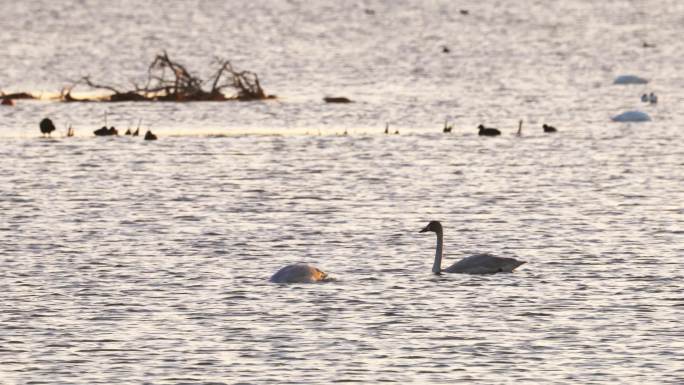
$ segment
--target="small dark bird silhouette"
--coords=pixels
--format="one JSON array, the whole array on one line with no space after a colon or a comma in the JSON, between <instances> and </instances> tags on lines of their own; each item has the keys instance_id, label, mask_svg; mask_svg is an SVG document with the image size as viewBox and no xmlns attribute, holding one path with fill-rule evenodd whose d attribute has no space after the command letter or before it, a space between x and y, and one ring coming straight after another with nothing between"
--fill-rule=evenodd
<instances>
[{"instance_id":1,"label":"small dark bird silhouette","mask_svg":"<svg viewBox=\"0 0 684 385\"><path fill-rule=\"evenodd\" d=\"M142 120L142 118L140 118L138 124L138 126L137 126L135 131L132 134L132 136L138 136L139 134L139 130Z\"/></svg>"},{"instance_id":2,"label":"small dark bird silhouette","mask_svg":"<svg viewBox=\"0 0 684 385\"><path fill-rule=\"evenodd\" d=\"M45 119L42 119L39 125L40 126L40 130L44 137L46 135L51 136L51 132L55 131L56 128L51 119L47 118L43 118Z\"/></svg>"},{"instance_id":3,"label":"small dark bird silhouette","mask_svg":"<svg viewBox=\"0 0 684 385\"><path fill-rule=\"evenodd\" d=\"M125 132L125 135L131 135L132 133L129 127Z\"/></svg>"},{"instance_id":4,"label":"small dark bird silhouette","mask_svg":"<svg viewBox=\"0 0 684 385\"><path fill-rule=\"evenodd\" d=\"M478 127L479 131L478 135L481 136L497 136L501 135L501 133L498 129L494 128L488 128L480 124Z\"/></svg>"},{"instance_id":5,"label":"small dark bird silhouette","mask_svg":"<svg viewBox=\"0 0 684 385\"><path fill-rule=\"evenodd\" d=\"M96 136L107 136L109 135L109 131L107 127L105 126L102 127L98 129L93 132Z\"/></svg>"},{"instance_id":6,"label":"small dark bird silhouette","mask_svg":"<svg viewBox=\"0 0 684 385\"><path fill-rule=\"evenodd\" d=\"M459 11L461 15L469 15L469 11L465 9L462 9Z\"/></svg>"},{"instance_id":7,"label":"small dark bird silhouette","mask_svg":"<svg viewBox=\"0 0 684 385\"><path fill-rule=\"evenodd\" d=\"M445 119L444 127L443 129L443 133L451 133L453 127L448 125L448 120Z\"/></svg>"},{"instance_id":8,"label":"small dark bird silhouette","mask_svg":"<svg viewBox=\"0 0 684 385\"><path fill-rule=\"evenodd\" d=\"M67 137L73 137L75 133L75 132L70 123L67 130Z\"/></svg>"},{"instance_id":9,"label":"small dark bird silhouette","mask_svg":"<svg viewBox=\"0 0 684 385\"><path fill-rule=\"evenodd\" d=\"M448 47L444 45L443 47L442 45L442 53L450 53L450 49Z\"/></svg>"},{"instance_id":10,"label":"small dark bird silhouette","mask_svg":"<svg viewBox=\"0 0 684 385\"><path fill-rule=\"evenodd\" d=\"M397 128L394 133L395 135L399 135L399 131Z\"/></svg>"},{"instance_id":11,"label":"small dark bird silhouette","mask_svg":"<svg viewBox=\"0 0 684 385\"><path fill-rule=\"evenodd\" d=\"M117 130L113 127L107 128L107 118L108 114L106 110L104 113L104 126L98 129L93 132L96 136L105 136L118 135L118 134Z\"/></svg>"},{"instance_id":12,"label":"small dark bird silhouette","mask_svg":"<svg viewBox=\"0 0 684 385\"><path fill-rule=\"evenodd\" d=\"M386 126L385 130L384 133L385 134L389 134L389 124L387 121Z\"/></svg>"},{"instance_id":13,"label":"small dark bird silhouette","mask_svg":"<svg viewBox=\"0 0 684 385\"><path fill-rule=\"evenodd\" d=\"M144 137L144 140L156 140L158 139L156 135L154 134L149 130L148 129Z\"/></svg>"},{"instance_id":14,"label":"small dark bird silhouette","mask_svg":"<svg viewBox=\"0 0 684 385\"><path fill-rule=\"evenodd\" d=\"M94 133L97 136L117 136L118 132L115 127L111 126L113 127L108 128L104 126L99 129L95 130Z\"/></svg>"},{"instance_id":15,"label":"small dark bird silhouette","mask_svg":"<svg viewBox=\"0 0 684 385\"><path fill-rule=\"evenodd\" d=\"M553 133L557 132L557 129L555 127L547 125L548 124L543 124L543 126L542 126L545 133Z\"/></svg>"}]
</instances>

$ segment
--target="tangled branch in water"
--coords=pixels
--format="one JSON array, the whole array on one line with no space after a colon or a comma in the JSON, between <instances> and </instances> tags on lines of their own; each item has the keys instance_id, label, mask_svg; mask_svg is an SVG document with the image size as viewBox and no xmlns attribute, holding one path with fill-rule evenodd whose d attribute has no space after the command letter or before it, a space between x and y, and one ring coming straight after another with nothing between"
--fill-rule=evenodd
<instances>
[{"instance_id":1,"label":"tangled branch in water","mask_svg":"<svg viewBox=\"0 0 684 385\"><path fill-rule=\"evenodd\" d=\"M61 93L61 100L68 102L99 101L119 102L126 101L168 101L177 102L200 101L217 101L238 100L242 101L272 99L275 95L267 95L261 87L257 73L249 71L236 71L228 60L218 60L219 67L207 83L211 84L211 88L206 91L203 87L205 81L189 72L183 65L170 59L165 51L161 54L157 55L148 67L146 84L142 87L134 84L134 89L122 91L112 86L95 83L87 75L70 86L64 88ZM92 89L108 91L109 95L102 97L77 99L71 95L72 90L79 85L84 85ZM233 89L234 93L228 95L224 92L228 89Z\"/></svg>"}]
</instances>

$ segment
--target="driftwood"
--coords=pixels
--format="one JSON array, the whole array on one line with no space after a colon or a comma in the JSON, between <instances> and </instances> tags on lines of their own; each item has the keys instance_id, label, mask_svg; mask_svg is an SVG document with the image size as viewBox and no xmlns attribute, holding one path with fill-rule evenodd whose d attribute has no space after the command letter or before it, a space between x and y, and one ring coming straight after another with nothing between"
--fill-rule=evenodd
<instances>
[{"instance_id":1,"label":"driftwood","mask_svg":"<svg viewBox=\"0 0 684 385\"><path fill-rule=\"evenodd\" d=\"M36 99L36 97L30 93L22 92L7 94L3 93L5 92L0 92L0 99L4 100L17 99Z\"/></svg>"},{"instance_id":2,"label":"driftwood","mask_svg":"<svg viewBox=\"0 0 684 385\"><path fill-rule=\"evenodd\" d=\"M323 98L323 100L327 103L353 103L351 102L353 101L346 97L334 97L328 96Z\"/></svg>"},{"instance_id":3,"label":"driftwood","mask_svg":"<svg viewBox=\"0 0 684 385\"><path fill-rule=\"evenodd\" d=\"M95 83L87 75L61 91L61 100L68 102L101 101L115 102L132 101L168 101L177 102L200 101L218 101L237 100L244 101L270 99L276 96L266 94L261 87L257 74L250 71L236 71L228 60L218 60L219 68L207 82L192 74L181 64L170 59L167 53L163 52L154 59L147 69L147 80L144 86L133 84L134 90L121 90L113 86ZM72 90L79 85L84 85L92 89L107 91L109 95L96 98L74 98L71 94ZM224 92L228 89L233 89L234 93L228 95ZM208 90L202 87L207 83L212 86Z\"/></svg>"}]
</instances>

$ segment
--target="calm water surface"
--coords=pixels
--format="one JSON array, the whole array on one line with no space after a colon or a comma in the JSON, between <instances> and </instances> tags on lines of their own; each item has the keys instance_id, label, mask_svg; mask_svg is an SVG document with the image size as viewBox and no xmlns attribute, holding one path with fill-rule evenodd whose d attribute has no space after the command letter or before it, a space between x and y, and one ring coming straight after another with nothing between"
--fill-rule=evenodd
<instances>
[{"instance_id":1,"label":"calm water surface","mask_svg":"<svg viewBox=\"0 0 684 385\"><path fill-rule=\"evenodd\" d=\"M331 2L159 2L29 1L0 4L1 89L52 91L85 74L121 84L145 72L147 63L162 47L200 72L216 54L258 73L267 92L280 95L280 100L262 103L135 104L63 104L47 101L26 101L0 109L0 375L2 384L94 384L435 383L681 384L684 380L684 269L684 166L681 59L682 5L676 2L526 2L516 5L491 2L367 2L338 5ZM445 226L446 264L478 251L527 260L516 273L489 276L431 275L435 238L418 232L432 218ZM314 263L337 280L317 285L274 285L267 278L283 265L300 261ZM161 137L156 143L128 137L94 138L105 109L119 129L136 124L139 117ZM640 124L611 123L608 117L634 107L650 113L654 121ZM648 86L612 86L612 78L628 72L652 79ZM37 122L50 115L60 128L52 139L39 139ZM503 129L500 138L479 138L474 127L481 122ZM329 94L350 96L356 104L326 106L320 99ZM654 91L660 96L657 106L640 103L639 94ZM446 116L456 122L452 135L439 132ZM557 125L559 134L543 135L541 123ZM63 138L67 121L75 125L77 137ZM513 136L519 119L525 119L524 137ZM385 120L402 135L382 135ZM657 47L642 49L643 40Z\"/></svg>"}]
</instances>

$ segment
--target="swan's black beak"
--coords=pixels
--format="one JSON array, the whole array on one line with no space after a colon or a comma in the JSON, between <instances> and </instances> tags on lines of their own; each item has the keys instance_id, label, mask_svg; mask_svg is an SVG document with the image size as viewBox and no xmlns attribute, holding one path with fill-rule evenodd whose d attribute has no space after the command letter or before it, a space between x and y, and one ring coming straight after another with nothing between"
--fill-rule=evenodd
<instances>
[{"instance_id":1,"label":"swan's black beak","mask_svg":"<svg viewBox=\"0 0 684 385\"><path fill-rule=\"evenodd\" d=\"M429 231L428 227L430 226L426 226L426 227L419 231L419 233L429 232L427 231Z\"/></svg>"}]
</instances>

